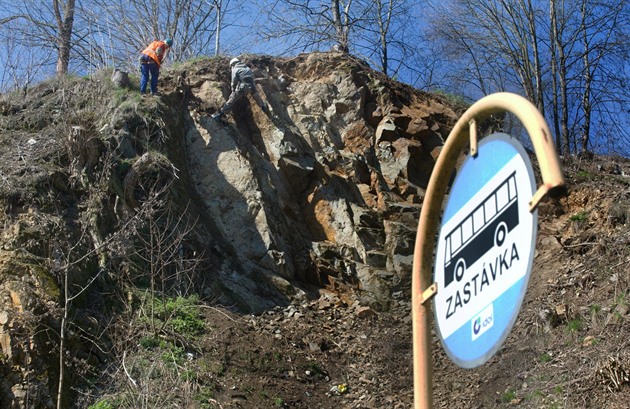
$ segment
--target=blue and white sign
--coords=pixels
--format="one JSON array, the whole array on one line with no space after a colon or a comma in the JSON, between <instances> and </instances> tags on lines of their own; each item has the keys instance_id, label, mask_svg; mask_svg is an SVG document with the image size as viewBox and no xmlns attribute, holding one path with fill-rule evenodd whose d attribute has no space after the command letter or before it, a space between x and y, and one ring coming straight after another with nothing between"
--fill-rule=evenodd
<instances>
[{"instance_id":1,"label":"blue and white sign","mask_svg":"<svg viewBox=\"0 0 630 409\"><path fill-rule=\"evenodd\" d=\"M537 229L537 211L529 212L529 202L537 189L530 160L524 148L508 134L494 134L479 141L477 157L467 157L458 173L450 192L442 221L435 258L434 280L439 287L433 303L439 333L444 347L451 360L461 367L472 368L483 364L498 351L514 324L526 292L533 261Z\"/></svg>"}]
</instances>

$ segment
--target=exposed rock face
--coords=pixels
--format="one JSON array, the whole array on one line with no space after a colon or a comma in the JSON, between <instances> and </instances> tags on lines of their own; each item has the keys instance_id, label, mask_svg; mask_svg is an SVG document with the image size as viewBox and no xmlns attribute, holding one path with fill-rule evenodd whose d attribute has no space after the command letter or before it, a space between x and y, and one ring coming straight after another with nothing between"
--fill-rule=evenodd
<instances>
[{"instance_id":1,"label":"exposed rock face","mask_svg":"<svg viewBox=\"0 0 630 409\"><path fill-rule=\"evenodd\" d=\"M251 101L240 101L228 125L218 124L209 115L222 104L226 96L225 72L206 75L199 73L210 71L203 62L186 72L192 96L184 141L191 174L209 217L215 221L224 240L234 248L240 263L292 281L297 278L324 285L350 284L361 290L368 302L386 307L392 290L408 284L419 209L433 164L433 156L457 118L455 112L445 104L416 90L393 83L359 63L339 54L324 53L303 55L291 59L250 58L245 60L255 69L259 92L272 108L274 114L269 118ZM256 310L269 305L249 305Z\"/></svg>"},{"instance_id":2,"label":"exposed rock face","mask_svg":"<svg viewBox=\"0 0 630 409\"><path fill-rule=\"evenodd\" d=\"M81 365L95 366L103 362L103 332L120 304L132 308L134 295L124 286L158 281L162 291L182 291L182 285L208 299L249 312L260 312L311 295L313 288L327 287L334 291L355 294L361 304L379 312L408 297L414 239L424 192L437 152L458 116L444 101L387 79L345 54L323 53L280 59L261 57L242 58L255 70L258 91L274 112L267 116L249 97L237 103L226 125L209 118L229 96L229 68L226 59L207 60L161 74L161 97L141 99L135 91L117 90L109 78L71 80L59 79L36 86L23 95L2 96L0 115L2 179L0 195L4 228L0 244L0 345L3 355L0 371L0 407L53 407L59 375L59 338L65 338L68 357L65 387L69 392ZM169 240L172 235L176 243L156 252L151 240ZM151 207L143 206L150 201L170 210L165 219ZM68 321L83 331L65 331L62 318L69 311ZM191 273L186 282L179 279L182 271Z\"/></svg>"}]
</instances>

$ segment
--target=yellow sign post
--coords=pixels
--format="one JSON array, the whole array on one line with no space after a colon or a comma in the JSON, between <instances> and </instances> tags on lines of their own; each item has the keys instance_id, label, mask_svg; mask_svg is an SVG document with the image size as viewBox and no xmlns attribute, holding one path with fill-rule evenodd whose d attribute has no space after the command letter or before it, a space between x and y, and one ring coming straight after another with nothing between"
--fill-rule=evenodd
<instances>
[{"instance_id":1,"label":"yellow sign post","mask_svg":"<svg viewBox=\"0 0 630 409\"><path fill-rule=\"evenodd\" d=\"M543 182L529 202L529 208L532 212L545 196L556 197L566 194L566 187L551 134L544 119L536 107L523 97L509 93L496 93L483 98L471 106L456 123L439 156L429 182L420 216L415 245L412 278L412 302L414 393L414 409L428 409L433 407L431 338L430 323L431 307L429 302L439 289L432 279L433 253L434 241L439 222L442 205L451 175L455 169L456 163L467 143L470 143L470 155L475 156L477 152L477 125L493 114L507 111L513 114L522 122L530 137L541 171Z\"/></svg>"}]
</instances>

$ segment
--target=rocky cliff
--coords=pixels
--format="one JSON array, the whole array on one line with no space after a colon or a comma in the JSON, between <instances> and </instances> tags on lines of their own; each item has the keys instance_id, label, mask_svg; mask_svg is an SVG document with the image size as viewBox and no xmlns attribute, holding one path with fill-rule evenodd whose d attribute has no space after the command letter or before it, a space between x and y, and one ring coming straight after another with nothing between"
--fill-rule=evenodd
<instances>
[{"instance_id":1,"label":"rocky cliff","mask_svg":"<svg viewBox=\"0 0 630 409\"><path fill-rule=\"evenodd\" d=\"M339 54L306 54L292 59L250 58L245 61L254 68L259 92L272 108L270 117L249 101L241 101L227 125L214 122L209 115L223 103L228 93L225 61L217 60L199 63L184 71L171 73L182 84L181 93L190 97L181 113L183 156L191 181L203 207L203 218L213 220L217 239L233 255L239 268L238 282L231 286L239 291L263 285L279 289L281 298L289 299L296 295L290 284L295 281L323 286L349 285L359 290L365 302L386 307L392 301L391 294L408 287L412 251L419 208L435 157L456 118L453 108L443 100L393 82L375 73L360 62ZM258 310L278 304L281 299L246 290L247 308Z\"/></svg>"},{"instance_id":2,"label":"rocky cliff","mask_svg":"<svg viewBox=\"0 0 630 409\"><path fill-rule=\"evenodd\" d=\"M288 58L244 57L255 73L258 90L273 112L265 115L250 99L240 100L227 122L220 124L210 118L229 96L229 70L226 59L199 60L161 73L161 96L141 98L137 91L116 88L104 72L86 79L52 79L22 93L4 95L1 106L3 235L0 256L2 308L3 402L51 406L60 373L57 355L60 349L74 350L73 359L93 366L105 362L103 327L133 303L134 289L148 287L161 293L194 294L243 312L259 312L308 298L324 287L377 310L385 310L408 297L413 243L423 193L439 148L458 116L448 100L404 86L374 72L362 62L340 53L319 53ZM68 361L62 390L75 382L80 372Z\"/></svg>"}]
</instances>

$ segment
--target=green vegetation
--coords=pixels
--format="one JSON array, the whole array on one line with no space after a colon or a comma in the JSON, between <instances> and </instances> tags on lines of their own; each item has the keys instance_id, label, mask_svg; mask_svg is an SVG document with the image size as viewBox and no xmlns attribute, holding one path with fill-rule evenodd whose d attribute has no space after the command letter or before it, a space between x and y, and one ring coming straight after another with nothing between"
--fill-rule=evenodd
<instances>
[{"instance_id":1,"label":"green vegetation","mask_svg":"<svg viewBox=\"0 0 630 409\"><path fill-rule=\"evenodd\" d=\"M627 296L627 293L625 292L621 292L615 299L615 301L617 305L620 304L624 304Z\"/></svg>"},{"instance_id":2,"label":"green vegetation","mask_svg":"<svg viewBox=\"0 0 630 409\"><path fill-rule=\"evenodd\" d=\"M567 323L567 327L570 332L578 332L582 330L583 328L583 321L580 317L576 317Z\"/></svg>"},{"instance_id":3,"label":"green vegetation","mask_svg":"<svg viewBox=\"0 0 630 409\"><path fill-rule=\"evenodd\" d=\"M314 362L310 362L305 370L306 372L306 370L310 371L312 377L314 377L318 379L323 379L328 375L325 370L322 369L318 364Z\"/></svg>"},{"instance_id":4,"label":"green vegetation","mask_svg":"<svg viewBox=\"0 0 630 409\"><path fill-rule=\"evenodd\" d=\"M139 321L150 328L150 333L140 338L138 343L144 350L158 352L161 360L165 365L181 366L186 362L186 349L179 345L181 337L186 338L192 337L202 334L205 329L205 323L202 318L199 309L199 299L197 295L186 297L156 297L145 291L141 310L143 314L139 317Z\"/></svg>"},{"instance_id":5,"label":"green vegetation","mask_svg":"<svg viewBox=\"0 0 630 409\"><path fill-rule=\"evenodd\" d=\"M141 100L141 94L137 91L133 91L129 89L123 88L117 88L113 93L113 100L115 105L123 107L122 105L125 103L138 104Z\"/></svg>"},{"instance_id":6,"label":"green vegetation","mask_svg":"<svg viewBox=\"0 0 630 409\"><path fill-rule=\"evenodd\" d=\"M468 108L470 104L463 96L457 95L441 90L434 90L433 93L444 98L447 102L456 106Z\"/></svg>"},{"instance_id":7,"label":"green vegetation","mask_svg":"<svg viewBox=\"0 0 630 409\"><path fill-rule=\"evenodd\" d=\"M121 90L117 90L114 97L114 102L118 109L124 112L133 112L137 111L140 104L142 100L142 96L139 92L135 93L129 91L125 89Z\"/></svg>"},{"instance_id":8,"label":"green vegetation","mask_svg":"<svg viewBox=\"0 0 630 409\"><path fill-rule=\"evenodd\" d=\"M199 335L205 331L205 323L201 316L199 308L199 299L198 295L194 295L187 297L183 297L179 296L175 298L169 297L156 297L147 292L144 295L144 306L142 309L143 315L141 320L153 327L154 332L158 331L169 330L181 336L192 336Z\"/></svg>"},{"instance_id":9,"label":"green vegetation","mask_svg":"<svg viewBox=\"0 0 630 409\"><path fill-rule=\"evenodd\" d=\"M185 353L184 348L180 347L168 342L164 342L161 346L162 351L161 356L162 361L167 365L171 364L176 366L180 366L184 364L185 357Z\"/></svg>"},{"instance_id":10,"label":"green vegetation","mask_svg":"<svg viewBox=\"0 0 630 409\"><path fill-rule=\"evenodd\" d=\"M200 403L202 408L205 409L213 409L217 406L209 402L214 398L214 391L206 387L202 387L195 397L196 400Z\"/></svg>"},{"instance_id":11,"label":"green vegetation","mask_svg":"<svg viewBox=\"0 0 630 409\"><path fill-rule=\"evenodd\" d=\"M115 409L118 407L118 403L113 402L108 399L102 399L92 405L89 406L88 409Z\"/></svg>"},{"instance_id":12,"label":"green vegetation","mask_svg":"<svg viewBox=\"0 0 630 409\"><path fill-rule=\"evenodd\" d=\"M205 324L199 308L199 298L196 294L190 297L157 295L146 290L134 290L129 296L129 305L132 321L131 325L136 329L136 339L130 339L127 357L123 359L127 378L134 384L149 385L140 393L136 389L120 392L114 396L118 401L103 399L93 405L90 409L123 409L139 407L180 407L186 399L198 402L197 407L212 409L218 407L212 398L215 391L213 382L209 382L208 374L213 372L202 366L205 361L195 359L196 344L199 335L205 331ZM221 368L215 372L222 372L226 368ZM130 345L138 345L135 349ZM179 389L183 383L185 388Z\"/></svg>"},{"instance_id":13,"label":"green vegetation","mask_svg":"<svg viewBox=\"0 0 630 409\"><path fill-rule=\"evenodd\" d=\"M218 364L216 364L212 369L211 367L210 372L216 374L214 375L220 376L225 375L227 369L225 365L221 363Z\"/></svg>"},{"instance_id":14,"label":"green vegetation","mask_svg":"<svg viewBox=\"0 0 630 409\"><path fill-rule=\"evenodd\" d=\"M501 399L503 403L508 403L512 401L516 398L516 393L514 389L512 388L510 388L504 392Z\"/></svg>"},{"instance_id":15,"label":"green vegetation","mask_svg":"<svg viewBox=\"0 0 630 409\"><path fill-rule=\"evenodd\" d=\"M61 290L53 276L51 275L49 270L38 264L31 264L30 267L32 272L37 279L39 286L43 289L44 293L52 299L58 299L61 295Z\"/></svg>"},{"instance_id":16,"label":"green vegetation","mask_svg":"<svg viewBox=\"0 0 630 409\"><path fill-rule=\"evenodd\" d=\"M546 363L551 361L552 359L551 355L547 354L548 353L543 353L539 358L540 362L542 363Z\"/></svg>"},{"instance_id":17,"label":"green vegetation","mask_svg":"<svg viewBox=\"0 0 630 409\"><path fill-rule=\"evenodd\" d=\"M142 337L139 342L140 346L147 350L152 350L159 346L160 345L160 341L157 337L151 336L145 336L147 337Z\"/></svg>"},{"instance_id":18,"label":"green vegetation","mask_svg":"<svg viewBox=\"0 0 630 409\"><path fill-rule=\"evenodd\" d=\"M588 213L587 211L581 211L571 216L568 218L572 221L583 221L587 219Z\"/></svg>"},{"instance_id":19,"label":"green vegetation","mask_svg":"<svg viewBox=\"0 0 630 409\"><path fill-rule=\"evenodd\" d=\"M201 318L198 307L199 297L195 295L188 298L177 297L176 299L169 299L162 305L164 314L161 318L163 321L170 319L169 324L174 331L180 334L197 335L203 332L205 327L204 322Z\"/></svg>"},{"instance_id":20,"label":"green vegetation","mask_svg":"<svg viewBox=\"0 0 630 409\"><path fill-rule=\"evenodd\" d=\"M597 304L593 304L589 306L589 311L592 315L596 315L600 313L601 311L601 306L600 306Z\"/></svg>"},{"instance_id":21,"label":"green vegetation","mask_svg":"<svg viewBox=\"0 0 630 409\"><path fill-rule=\"evenodd\" d=\"M197 372L191 369L186 369L181 372L180 377L183 380L187 382L193 382L198 380L198 376Z\"/></svg>"}]
</instances>

